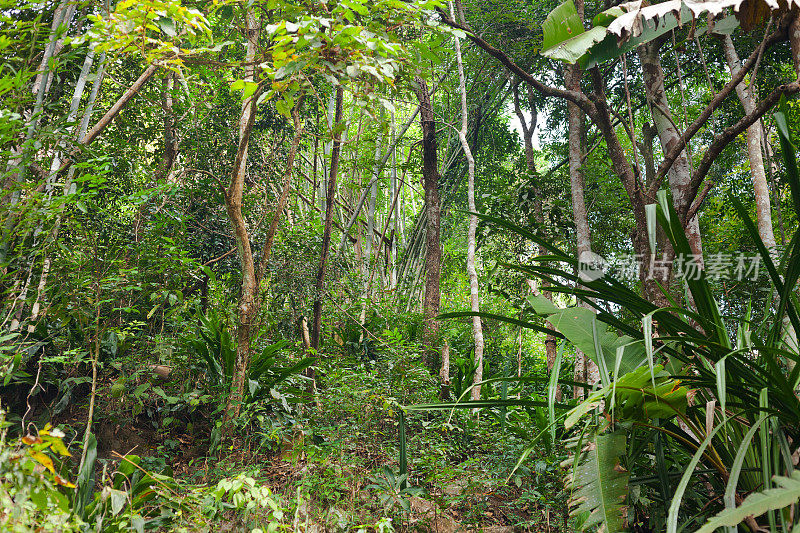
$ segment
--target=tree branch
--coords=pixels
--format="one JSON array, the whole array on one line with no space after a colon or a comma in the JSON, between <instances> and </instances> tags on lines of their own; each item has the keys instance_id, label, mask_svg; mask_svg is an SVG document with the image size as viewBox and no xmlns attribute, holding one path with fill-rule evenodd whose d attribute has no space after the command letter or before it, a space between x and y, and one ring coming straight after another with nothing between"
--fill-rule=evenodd
<instances>
[{"instance_id":1,"label":"tree branch","mask_svg":"<svg viewBox=\"0 0 800 533\"><path fill-rule=\"evenodd\" d=\"M693 176L690 185L690 196L695 197L700 186L715 160L726 146L777 104L781 96L793 94L800 92L800 81L779 86L775 89L765 98L757 103L754 110L716 136L713 142L704 155ZM690 214L696 213L703 198L698 198L687 214L686 220L691 220Z\"/></svg>"},{"instance_id":2,"label":"tree branch","mask_svg":"<svg viewBox=\"0 0 800 533\"><path fill-rule=\"evenodd\" d=\"M543 95L565 99L575 104L593 120L597 120L597 111L592 101L582 92L556 88L546 85L535 78L529 73L516 64L508 55L494 47L480 37L476 35L468 28L452 20L442 10L437 9L442 22L451 27L464 31L469 39L478 46L501 62L504 66Z\"/></svg>"},{"instance_id":3,"label":"tree branch","mask_svg":"<svg viewBox=\"0 0 800 533\"><path fill-rule=\"evenodd\" d=\"M125 106L140 90L159 68L157 65L150 65L131 86L90 130L83 138L79 140L79 145L85 146L90 144L116 117ZM62 163L57 172L58 177L73 164L75 158L80 152L80 147L76 147L69 154Z\"/></svg>"},{"instance_id":4,"label":"tree branch","mask_svg":"<svg viewBox=\"0 0 800 533\"><path fill-rule=\"evenodd\" d=\"M659 189L664 178L674 162L687 145L688 141L705 125L713 113L744 78L749 71L753 69L757 62L762 50L786 38L786 28L780 28L765 38L761 44L748 58L739 71L714 97L706 107L688 127L681 136L678 143L667 153L658 168L654 178L646 194L647 197L653 197Z\"/></svg>"}]
</instances>

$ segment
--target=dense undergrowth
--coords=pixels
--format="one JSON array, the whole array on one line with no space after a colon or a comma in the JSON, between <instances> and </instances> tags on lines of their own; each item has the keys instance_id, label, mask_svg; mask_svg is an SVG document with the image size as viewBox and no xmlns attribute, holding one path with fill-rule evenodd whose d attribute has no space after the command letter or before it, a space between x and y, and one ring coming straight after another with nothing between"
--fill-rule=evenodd
<instances>
[{"instance_id":1,"label":"dense undergrowth","mask_svg":"<svg viewBox=\"0 0 800 533\"><path fill-rule=\"evenodd\" d=\"M189 306L182 316L176 312L169 332L149 333L143 328L128 334L112 327L100 344L92 436L81 468L83 441L91 395L91 361L73 362L55 356L69 346L69 328L54 328L51 337L31 344L31 352L12 368L3 390L2 498L8 504L0 519L9 530L123 530L403 531L461 527L477 530L499 527L562 531L566 525L566 497L559 467L564 451L548 442L518 466L516 462L547 418L535 410L497 408L475 415L463 410L430 412L404 411L406 406L437 402L441 384L420 362L421 346L414 337L419 317L410 315L387 320L375 318L362 338L359 328L335 319L325 351L317 360L305 357L301 343L265 325L256 345L243 412L230 439L221 433L234 346L224 312L191 313ZM455 338L453 394L459 397L471 382L469 358L459 355ZM487 399L516 396L523 388L489 383L482 392ZM303 370L316 360L316 390ZM544 361L532 359L531 370L545 375ZM543 385L526 385L524 394L543 394ZM406 424L404 437L399 436L401 419Z\"/></svg>"}]
</instances>

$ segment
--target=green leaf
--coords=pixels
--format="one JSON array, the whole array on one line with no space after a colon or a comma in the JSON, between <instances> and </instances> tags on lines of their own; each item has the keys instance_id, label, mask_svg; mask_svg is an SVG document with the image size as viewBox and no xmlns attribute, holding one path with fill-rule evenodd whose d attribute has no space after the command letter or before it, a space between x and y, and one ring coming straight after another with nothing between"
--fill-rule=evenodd
<instances>
[{"instance_id":1,"label":"green leaf","mask_svg":"<svg viewBox=\"0 0 800 533\"><path fill-rule=\"evenodd\" d=\"M145 522L144 518L140 515L136 514L131 517L131 525L137 533L144 533Z\"/></svg>"},{"instance_id":2,"label":"green leaf","mask_svg":"<svg viewBox=\"0 0 800 533\"><path fill-rule=\"evenodd\" d=\"M576 36L561 42L551 47L542 50L541 54L552 59L560 60L572 64L579 61L590 50L597 44L603 41L608 35L606 28L600 27L594 27Z\"/></svg>"},{"instance_id":3,"label":"green leaf","mask_svg":"<svg viewBox=\"0 0 800 533\"><path fill-rule=\"evenodd\" d=\"M171 37L176 37L177 33L174 20L170 18L161 17L157 22L162 31L166 34Z\"/></svg>"},{"instance_id":4,"label":"green leaf","mask_svg":"<svg viewBox=\"0 0 800 533\"><path fill-rule=\"evenodd\" d=\"M580 527L585 531L596 525L600 526L599 531L618 532L624 529L625 510L623 503L627 495L628 489L629 473L621 466L619 458L626 452L626 437L622 432L596 436L582 451L580 460L575 468L567 477L566 484L574 492L570 498L571 516L587 513L588 517Z\"/></svg>"},{"instance_id":5,"label":"green leaf","mask_svg":"<svg viewBox=\"0 0 800 533\"><path fill-rule=\"evenodd\" d=\"M749 495L739 507L722 511L708 521L697 533L712 533L718 528L726 526L735 526L742 522L749 516L757 517L767 512L784 508L797 503L800 499L800 470L794 470L790 477L774 476L773 481L778 487Z\"/></svg>"},{"instance_id":6,"label":"green leaf","mask_svg":"<svg viewBox=\"0 0 800 533\"><path fill-rule=\"evenodd\" d=\"M542 26L544 35L542 47L544 51L550 50L557 46L563 42L573 38L584 32L583 23L579 16L572 0L568 0L550 12Z\"/></svg>"},{"instance_id":7,"label":"green leaf","mask_svg":"<svg viewBox=\"0 0 800 533\"><path fill-rule=\"evenodd\" d=\"M108 489L111 501L112 515L115 516L124 508L127 502L127 492L120 490L112 489Z\"/></svg>"},{"instance_id":8,"label":"green leaf","mask_svg":"<svg viewBox=\"0 0 800 533\"><path fill-rule=\"evenodd\" d=\"M245 81L242 96L243 99L247 99L251 97L255 93L258 88L258 83L247 81Z\"/></svg>"},{"instance_id":9,"label":"green leaf","mask_svg":"<svg viewBox=\"0 0 800 533\"><path fill-rule=\"evenodd\" d=\"M604 397L600 390L590 396L584 401L568 412L564 424L566 429L569 429L573 426L586 414L593 410L599 405Z\"/></svg>"},{"instance_id":10,"label":"green leaf","mask_svg":"<svg viewBox=\"0 0 800 533\"><path fill-rule=\"evenodd\" d=\"M94 469L97 456L97 442L95 436L91 433L89 433L86 445L85 458L81 469L78 475L76 484L77 486L73 508L78 516L85 519L85 508L91 499L94 483Z\"/></svg>"},{"instance_id":11,"label":"green leaf","mask_svg":"<svg viewBox=\"0 0 800 533\"><path fill-rule=\"evenodd\" d=\"M278 113L287 118L291 118L291 108L287 104L285 100L276 100L275 103L276 109Z\"/></svg>"},{"instance_id":12,"label":"green leaf","mask_svg":"<svg viewBox=\"0 0 800 533\"><path fill-rule=\"evenodd\" d=\"M546 317L555 329L597 364L598 356L604 358L604 364L599 366L607 369L614 368L619 362L619 370L623 375L635 370L645 362L645 350L640 344L631 344L634 338L624 335L620 336L609 330L605 324L596 326L596 333L592 324L597 318L594 312L583 307L572 307L565 309L560 309L556 307L547 299L542 296L529 296L528 302L536 313ZM626 346L622 360L617 362L617 349L621 346ZM598 354L596 348L599 344L602 353Z\"/></svg>"}]
</instances>

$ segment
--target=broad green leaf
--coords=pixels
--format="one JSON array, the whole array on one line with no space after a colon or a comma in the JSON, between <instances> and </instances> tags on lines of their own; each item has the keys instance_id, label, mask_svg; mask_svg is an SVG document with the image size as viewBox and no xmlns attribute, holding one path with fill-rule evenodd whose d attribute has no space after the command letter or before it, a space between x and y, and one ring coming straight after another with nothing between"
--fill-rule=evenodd
<instances>
[{"instance_id":1,"label":"broad green leaf","mask_svg":"<svg viewBox=\"0 0 800 533\"><path fill-rule=\"evenodd\" d=\"M258 83L247 81L245 81L242 96L243 99L247 99L251 97L255 93L258 88Z\"/></svg>"},{"instance_id":2,"label":"broad green leaf","mask_svg":"<svg viewBox=\"0 0 800 533\"><path fill-rule=\"evenodd\" d=\"M174 20L170 18L164 17L158 18L158 25L164 33L171 37L176 37L177 33Z\"/></svg>"},{"instance_id":3,"label":"broad green leaf","mask_svg":"<svg viewBox=\"0 0 800 533\"><path fill-rule=\"evenodd\" d=\"M598 362L597 345L601 346L605 365L598 365L607 369L618 367L621 374L627 374L643 364L646 359L644 349L640 344L631 344L634 339L624 335L620 336L608 330L605 324L597 324L597 343L592 324L597 317L591 310L581 307L572 307L565 309L560 309L556 307L547 299L542 296L530 296L527 301L536 313L546 317L556 330L569 340L574 346L583 352L596 363ZM617 349L621 346L626 346L622 360L617 361Z\"/></svg>"},{"instance_id":4,"label":"broad green leaf","mask_svg":"<svg viewBox=\"0 0 800 533\"><path fill-rule=\"evenodd\" d=\"M599 532L623 532L626 510L623 504L628 492L629 473L620 465L620 457L626 453L626 436L620 432L597 436L581 452L582 456L576 467L567 477L566 484L573 492L570 500L571 516L587 513L588 517L581 526L585 532L594 526L599 526Z\"/></svg>"},{"instance_id":5,"label":"broad green leaf","mask_svg":"<svg viewBox=\"0 0 800 533\"><path fill-rule=\"evenodd\" d=\"M109 489L109 493L111 501L112 515L115 516L124 508L127 501L127 492L120 490L113 489Z\"/></svg>"},{"instance_id":6,"label":"broad green leaf","mask_svg":"<svg viewBox=\"0 0 800 533\"><path fill-rule=\"evenodd\" d=\"M566 429L570 429L573 426L586 414L590 412L600 405L603 399L602 391L598 391L593 394L574 408L568 412L564 424Z\"/></svg>"},{"instance_id":7,"label":"broad green leaf","mask_svg":"<svg viewBox=\"0 0 800 533\"><path fill-rule=\"evenodd\" d=\"M604 40L608 34L607 29L602 27L593 27L572 38L565 40L549 48L543 49L541 54L552 59L560 60L572 64L577 62L583 58L593 47Z\"/></svg>"},{"instance_id":8,"label":"broad green leaf","mask_svg":"<svg viewBox=\"0 0 800 533\"><path fill-rule=\"evenodd\" d=\"M550 12L542 26L543 32L543 50L547 51L570 39L584 32L583 22L579 16L572 0L568 0Z\"/></svg>"}]
</instances>

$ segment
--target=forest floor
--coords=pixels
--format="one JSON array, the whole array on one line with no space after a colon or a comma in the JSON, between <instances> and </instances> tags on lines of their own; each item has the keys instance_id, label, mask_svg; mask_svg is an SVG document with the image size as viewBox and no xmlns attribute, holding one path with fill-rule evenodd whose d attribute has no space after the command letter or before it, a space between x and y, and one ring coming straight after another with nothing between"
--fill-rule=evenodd
<instances>
[{"instance_id":1,"label":"forest floor","mask_svg":"<svg viewBox=\"0 0 800 533\"><path fill-rule=\"evenodd\" d=\"M214 445L213 402L186 387L187 381L155 381L141 377L126 385L131 394L111 394L119 376L106 375L99 381L94 429L98 444L97 480L101 480L103 467L110 472L118 465L120 453L140 455L144 468L166 471L182 484L205 487L244 473L270 489L294 515L294 530L307 532L364 531L504 532L525 531L553 533L567 531L557 460L552 457L532 458L518 470L513 470L525 442L500 435L495 425L466 414L457 421L438 415L411 416L408 420L408 482L415 490L404 489L395 477L399 472L397 423L383 396L377 393L373 376L362 372L362 386L332 387L313 404L292 404L288 410L275 408L250 414L251 420L231 442ZM79 387L70 406L52 421L70 429L78 439L88 415L88 398ZM247 525L233 511L213 526L220 531L247 531ZM186 409L185 398L199 399L194 409ZM380 529L390 517L393 529Z\"/></svg>"}]
</instances>

